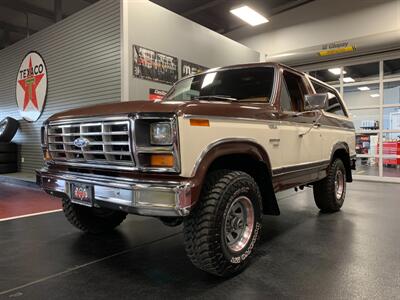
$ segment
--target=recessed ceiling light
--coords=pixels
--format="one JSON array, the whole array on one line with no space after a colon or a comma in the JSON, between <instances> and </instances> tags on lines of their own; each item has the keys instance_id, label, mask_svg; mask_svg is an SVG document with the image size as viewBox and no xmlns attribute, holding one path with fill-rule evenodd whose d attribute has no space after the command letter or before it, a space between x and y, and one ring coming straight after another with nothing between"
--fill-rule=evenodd
<instances>
[{"instance_id":1,"label":"recessed ceiling light","mask_svg":"<svg viewBox=\"0 0 400 300\"><path fill-rule=\"evenodd\" d=\"M340 75L341 73L341 68L332 68L328 70L330 72L335 75ZM348 72L344 71L343 70L343 74L345 74Z\"/></svg>"},{"instance_id":2,"label":"recessed ceiling light","mask_svg":"<svg viewBox=\"0 0 400 300\"><path fill-rule=\"evenodd\" d=\"M380 94L371 94L370 97L375 98L380 97Z\"/></svg>"},{"instance_id":3,"label":"recessed ceiling light","mask_svg":"<svg viewBox=\"0 0 400 300\"><path fill-rule=\"evenodd\" d=\"M368 91L371 89L367 86L361 86L363 87L359 87L357 88L361 91Z\"/></svg>"},{"instance_id":4,"label":"recessed ceiling light","mask_svg":"<svg viewBox=\"0 0 400 300\"><path fill-rule=\"evenodd\" d=\"M256 11L249 7L245 5L234 9L230 10L231 13L238 17L252 26L256 26L265 23L269 22L269 20Z\"/></svg>"},{"instance_id":5,"label":"recessed ceiling light","mask_svg":"<svg viewBox=\"0 0 400 300\"><path fill-rule=\"evenodd\" d=\"M347 83L351 83L356 81L351 77L344 77L343 80L343 82Z\"/></svg>"}]
</instances>

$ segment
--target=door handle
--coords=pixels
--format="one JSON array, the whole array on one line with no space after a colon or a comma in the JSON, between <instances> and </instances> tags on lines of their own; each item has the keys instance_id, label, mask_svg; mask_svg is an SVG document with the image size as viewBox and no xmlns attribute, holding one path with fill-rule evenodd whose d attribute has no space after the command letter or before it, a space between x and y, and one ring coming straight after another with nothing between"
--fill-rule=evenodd
<instances>
[{"instance_id":1,"label":"door handle","mask_svg":"<svg viewBox=\"0 0 400 300\"><path fill-rule=\"evenodd\" d=\"M269 139L269 141L272 145L273 143L273 146L279 146L280 140L279 138L271 138L273 139Z\"/></svg>"}]
</instances>

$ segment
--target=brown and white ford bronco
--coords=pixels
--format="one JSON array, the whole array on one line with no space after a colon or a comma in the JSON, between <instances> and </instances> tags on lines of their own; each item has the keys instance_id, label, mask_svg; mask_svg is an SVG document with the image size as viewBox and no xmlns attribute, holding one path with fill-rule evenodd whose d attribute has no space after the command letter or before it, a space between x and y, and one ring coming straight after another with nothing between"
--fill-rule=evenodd
<instances>
[{"instance_id":1,"label":"brown and white ford bronco","mask_svg":"<svg viewBox=\"0 0 400 300\"><path fill-rule=\"evenodd\" d=\"M46 192L61 198L66 218L75 226L83 231L97 234L113 229L123 221L128 213L157 217L167 226L177 226L183 222L185 248L190 259L198 268L220 276L230 276L242 270L248 263L260 234L262 214L280 215L275 193L290 188L312 186L317 207L323 212L330 213L340 210L346 195L346 182L352 182L351 169L355 169L355 130L344 103L335 89L305 74L280 64L263 63L216 68L178 81L161 102L137 101L107 104L71 110L53 115L44 124L42 131L42 144L46 166L37 172L37 180Z\"/></svg>"}]
</instances>

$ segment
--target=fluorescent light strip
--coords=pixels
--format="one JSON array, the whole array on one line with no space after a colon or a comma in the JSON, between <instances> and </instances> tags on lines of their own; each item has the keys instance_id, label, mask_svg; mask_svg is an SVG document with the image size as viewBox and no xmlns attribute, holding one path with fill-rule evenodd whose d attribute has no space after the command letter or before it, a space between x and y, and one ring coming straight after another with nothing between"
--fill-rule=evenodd
<instances>
[{"instance_id":1,"label":"fluorescent light strip","mask_svg":"<svg viewBox=\"0 0 400 300\"><path fill-rule=\"evenodd\" d=\"M230 10L231 13L238 17L252 26L255 26L269 22L269 20L256 11L249 7L245 5L238 8Z\"/></svg>"},{"instance_id":2,"label":"fluorescent light strip","mask_svg":"<svg viewBox=\"0 0 400 300\"><path fill-rule=\"evenodd\" d=\"M347 83L351 83L356 81L351 77L344 77L343 80L343 82Z\"/></svg>"},{"instance_id":3,"label":"fluorescent light strip","mask_svg":"<svg viewBox=\"0 0 400 300\"><path fill-rule=\"evenodd\" d=\"M367 86L361 86L363 87L359 87L357 88L361 91L368 91L371 89Z\"/></svg>"},{"instance_id":4,"label":"fluorescent light strip","mask_svg":"<svg viewBox=\"0 0 400 300\"><path fill-rule=\"evenodd\" d=\"M332 69L328 69L328 71L335 75L340 75L342 70L340 69L342 68L330 68ZM347 72L345 71L343 71L343 74L347 74Z\"/></svg>"},{"instance_id":5,"label":"fluorescent light strip","mask_svg":"<svg viewBox=\"0 0 400 300\"><path fill-rule=\"evenodd\" d=\"M371 94L370 97L375 98L380 97L380 94Z\"/></svg>"}]
</instances>

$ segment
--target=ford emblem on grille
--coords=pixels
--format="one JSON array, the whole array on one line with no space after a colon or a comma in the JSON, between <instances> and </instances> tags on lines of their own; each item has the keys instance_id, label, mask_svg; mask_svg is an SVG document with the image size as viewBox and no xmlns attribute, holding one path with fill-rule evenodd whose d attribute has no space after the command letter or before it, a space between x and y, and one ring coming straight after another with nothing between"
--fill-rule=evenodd
<instances>
[{"instance_id":1,"label":"ford emblem on grille","mask_svg":"<svg viewBox=\"0 0 400 300\"><path fill-rule=\"evenodd\" d=\"M76 139L73 142L74 145L79 148L83 148L88 146L90 142L89 140L85 138L80 137Z\"/></svg>"}]
</instances>

